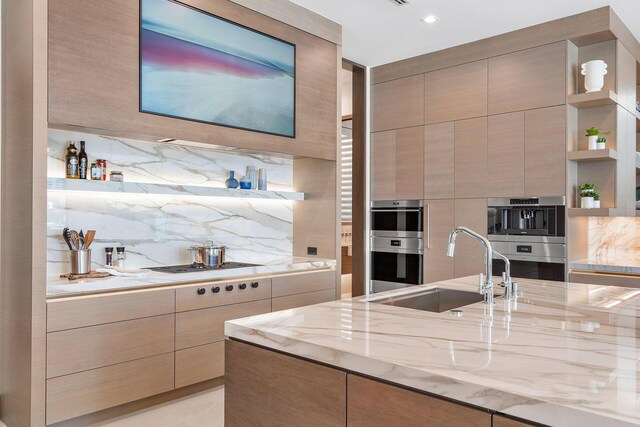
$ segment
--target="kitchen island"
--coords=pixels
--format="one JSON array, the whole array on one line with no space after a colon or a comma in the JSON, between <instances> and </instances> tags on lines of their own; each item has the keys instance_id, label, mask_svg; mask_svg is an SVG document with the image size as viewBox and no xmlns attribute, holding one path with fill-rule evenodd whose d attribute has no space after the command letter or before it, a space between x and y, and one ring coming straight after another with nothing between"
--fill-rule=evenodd
<instances>
[{"instance_id":1,"label":"kitchen island","mask_svg":"<svg viewBox=\"0 0 640 427\"><path fill-rule=\"evenodd\" d=\"M363 425L353 414L367 414L384 426L389 413L425 416L425 408L436 408L426 414L434 420L431 425L490 425L615 426L640 425L640 291L627 288L529 280L520 280L518 300L509 302L497 297L492 317L482 301L462 307L460 312L431 312L386 305L360 298L332 302L226 322L227 349L225 418L230 426L255 414L263 414L259 409L279 404L277 387L286 388L284 414L294 420L297 415L345 418L349 425ZM433 287L472 291L477 290L477 276L379 294L376 298L428 289ZM259 367L267 364L270 355L279 360L267 369L277 369L291 361L284 379L274 374L260 375ZM412 409L408 403L417 396L431 400L417 403ZM243 353L255 353L250 363L244 367ZM324 418L320 424L332 425L331 420ZM429 425L416 420L413 425ZM445 407L429 404L442 402ZM307 403L296 407L299 400Z\"/></svg>"}]
</instances>

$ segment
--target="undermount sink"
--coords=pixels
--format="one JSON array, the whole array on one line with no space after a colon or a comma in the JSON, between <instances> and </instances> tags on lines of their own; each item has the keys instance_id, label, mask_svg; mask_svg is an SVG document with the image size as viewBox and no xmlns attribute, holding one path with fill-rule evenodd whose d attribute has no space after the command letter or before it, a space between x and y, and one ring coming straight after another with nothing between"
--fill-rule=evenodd
<instances>
[{"instance_id":1,"label":"undermount sink","mask_svg":"<svg viewBox=\"0 0 640 427\"><path fill-rule=\"evenodd\" d=\"M370 299L369 302L377 303L413 309L439 313L476 303L483 301L483 295L474 292L436 288L421 291L421 292L382 298L378 300Z\"/></svg>"}]
</instances>

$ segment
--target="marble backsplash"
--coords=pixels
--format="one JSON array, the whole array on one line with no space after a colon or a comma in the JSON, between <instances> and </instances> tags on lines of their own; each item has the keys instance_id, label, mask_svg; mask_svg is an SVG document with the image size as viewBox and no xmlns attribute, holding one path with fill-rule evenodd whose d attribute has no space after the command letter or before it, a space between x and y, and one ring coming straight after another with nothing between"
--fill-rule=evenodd
<instances>
[{"instance_id":1,"label":"marble backsplash","mask_svg":"<svg viewBox=\"0 0 640 427\"><path fill-rule=\"evenodd\" d=\"M604 218L593 217L589 219L589 259L636 259L640 261L640 218L624 217L618 217Z\"/></svg>"},{"instance_id":2,"label":"marble backsplash","mask_svg":"<svg viewBox=\"0 0 640 427\"><path fill-rule=\"evenodd\" d=\"M293 201L277 200L89 192L48 191L47 243L48 247L47 274L59 274L68 272L68 249L61 236L64 226L79 230L95 229L97 233L92 248L92 263L94 268L104 262L104 247L126 246L126 268L133 268L186 263L190 262L188 246L210 240L227 247L227 260L258 263L292 255ZM210 149L163 143L154 143L54 130L50 130L48 138L48 177L64 177L64 153L69 140L75 141L78 148L80 139L85 141L90 163L99 158L108 160L108 170L122 171L127 182L138 182L223 187L229 170L235 170L238 180L250 165L267 169L270 190L293 191L293 160L259 155L241 155Z\"/></svg>"}]
</instances>

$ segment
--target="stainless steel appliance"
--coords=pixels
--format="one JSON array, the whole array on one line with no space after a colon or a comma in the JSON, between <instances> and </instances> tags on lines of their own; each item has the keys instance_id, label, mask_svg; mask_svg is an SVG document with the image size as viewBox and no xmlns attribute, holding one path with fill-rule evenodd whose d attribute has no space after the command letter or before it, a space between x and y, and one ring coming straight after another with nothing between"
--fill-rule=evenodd
<instances>
[{"instance_id":1,"label":"stainless steel appliance","mask_svg":"<svg viewBox=\"0 0 640 427\"><path fill-rule=\"evenodd\" d=\"M225 263L225 258L226 246L214 245L212 241L206 241L203 246L193 246L188 249L192 252L192 261L196 264L202 265L209 268L217 268Z\"/></svg>"},{"instance_id":2,"label":"stainless steel appliance","mask_svg":"<svg viewBox=\"0 0 640 427\"><path fill-rule=\"evenodd\" d=\"M562 281L566 280L565 197L542 197L538 198L488 198L488 238L494 249L509 258L511 262L511 276L518 278L524 278ZM493 275L500 275L504 269L504 262L494 256Z\"/></svg>"},{"instance_id":3,"label":"stainless steel appliance","mask_svg":"<svg viewBox=\"0 0 640 427\"><path fill-rule=\"evenodd\" d=\"M424 234L423 213L425 208L422 200L411 200L409 201L375 201L371 205L371 293L402 288L423 283L424 244L423 239Z\"/></svg>"}]
</instances>

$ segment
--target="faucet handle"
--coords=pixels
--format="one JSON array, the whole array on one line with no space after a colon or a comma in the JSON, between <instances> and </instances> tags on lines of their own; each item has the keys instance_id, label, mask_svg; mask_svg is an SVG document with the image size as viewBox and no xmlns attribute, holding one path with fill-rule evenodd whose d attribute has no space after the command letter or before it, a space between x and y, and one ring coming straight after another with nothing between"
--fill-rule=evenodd
<instances>
[{"instance_id":1,"label":"faucet handle","mask_svg":"<svg viewBox=\"0 0 640 427\"><path fill-rule=\"evenodd\" d=\"M478 292L480 294L484 294L485 287L484 284L485 280L484 275L484 273L480 273L479 275Z\"/></svg>"}]
</instances>

